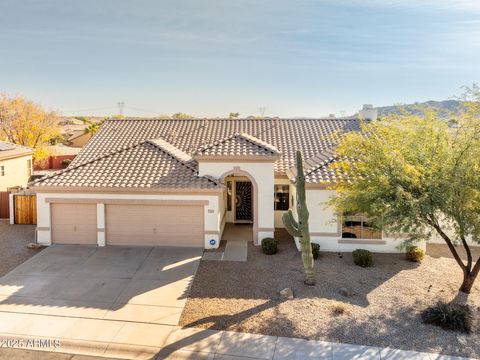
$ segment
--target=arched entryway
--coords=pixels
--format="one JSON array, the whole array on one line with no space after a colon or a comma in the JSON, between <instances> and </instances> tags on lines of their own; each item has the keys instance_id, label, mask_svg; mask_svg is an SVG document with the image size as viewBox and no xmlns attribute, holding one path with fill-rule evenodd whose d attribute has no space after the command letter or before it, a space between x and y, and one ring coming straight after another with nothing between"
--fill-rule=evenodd
<instances>
[{"instance_id":1,"label":"arched entryway","mask_svg":"<svg viewBox=\"0 0 480 360\"><path fill-rule=\"evenodd\" d=\"M247 231L251 234L251 238L256 244L256 232L258 228L258 185L254 178L249 172L242 170L238 167L234 168L226 172L220 177L220 181L226 186L227 191L225 209L226 207L226 225L230 228L227 230L232 231L232 226L236 227L235 232L241 235Z\"/></svg>"}]
</instances>

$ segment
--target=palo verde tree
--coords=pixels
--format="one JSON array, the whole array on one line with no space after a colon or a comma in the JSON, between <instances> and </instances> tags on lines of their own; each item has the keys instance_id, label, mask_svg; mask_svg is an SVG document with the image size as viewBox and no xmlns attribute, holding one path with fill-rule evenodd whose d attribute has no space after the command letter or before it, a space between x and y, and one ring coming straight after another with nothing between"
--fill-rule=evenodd
<instances>
[{"instance_id":1,"label":"palo verde tree","mask_svg":"<svg viewBox=\"0 0 480 360\"><path fill-rule=\"evenodd\" d=\"M461 292L469 294L480 269L480 259L474 259L470 247L473 242L480 243L480 108L477 102L465 102L465 111L455 117L459 120L452 126L446 121L438 118L433 110L427 110L421 115L396 115L361 125L361 132L346 134L335 149L340 160L334 168L343 174L336 186L337 194L332 200L339 212L358 213L365 214L374 225L389 233L408 235L405 245L437 234L445 242L463 273L463 281L460 287ZM466 262L461 259L457 245L461 245L466 255Z\"/></svg>"},{"instance_id":2,"label":"palo verde tree","mask_svg":"<svg viewBox=\"0 0 480 360\"><path fill-rule=\"evenodd\" d=\"M48 154L44 148L49 145L50 139L57 137L59 133L58 128L58 119L56 113L47 111L40 105L28 100L21 96L10 96L6 94L0 94L0 139L3 138L12 143L29 147L36 149L35 150L34 158L38 160L45 158Z\"/></svg>"},{"instance_id":3,"label":"palo verde tree","mask_svg":"<svg viewBox=\"0 0 480 360\"><path fill-rule=\"evenodd\" d=\"M310 238L309 225L308 221L309 217L308 209L306 204L305 181L305 177L303 169L303 163L301 151L297 151L296 156L296 179L295 184L297 196L297 206L298 222L295 218L292 209L289 209L288 212L283 215L282 219L286 229L292 237L298 237L301 248L301 255L304 268L305 277L304 284L314 286L316 282L315 277L314 262Z\"/></svg>"}]
</instances>

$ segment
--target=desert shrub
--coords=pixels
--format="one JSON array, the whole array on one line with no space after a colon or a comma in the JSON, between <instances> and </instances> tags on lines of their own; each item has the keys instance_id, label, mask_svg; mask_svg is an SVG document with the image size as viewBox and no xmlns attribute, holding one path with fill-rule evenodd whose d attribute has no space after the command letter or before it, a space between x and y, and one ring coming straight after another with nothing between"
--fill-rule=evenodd
<instances>
[{"instance_id":1,"label":"desert shrub","mask_svg":"<svg viewBox=\"0 0 480 360\"><path fill-rule=\"evenodd\" d=\"M344 304L338 303L332 306L332 311L334 315L342 315L346 313L347 311L347 310Z\"/></svg>"},{"instance_id":2,"label":"desert shrub","mask_svg":"<svg viewBox=\"0 0 480 360\"><path fill-rule=\"evenodd\" d=\"M367 250L362 249L358 249L352 252L353 259L355 264L362 267L371 267L374 265L373 256L371 252Z\"/></svg>"},{"instance_id":3,"label":"desert shrub","mask_svg":"<svg viewBox=\"0 0 480 360\"><path fill-rule=\"evenodd\" d=\"M272 255L276 253L277 251L277 240L273 238L264 238L261 243L263 253L267 255Z\"/></svg>"},{"instance_id":4,"label":"desert shrub","mask_svg":"<svg viewBox=\"0 0 480 360\"><path fill-rule=\"evenodd\" d=\"M311 243L312 249L313 258L315 259L319 258L320 252L320 245L315 243Z\"/></svg>"},{"instance_id":5,"label":"desert shrub","mask_svg":"<svg viewBox=\"0 0 480 360\"><path fill-rule=\"evenodd\" d=\"M66 159L62 160L62 166L63 168L67 168L70 164L73 161L70 159Z\"/></svg>"},{"instance_id":6,"label":"desert shrub","mask_svg":"<svg viewBox=\"0 0 480 360\"><path fill-rule=\"evenodd\" d=\"M406 249L406 258L408 261L415 262L421 262L423 259L425 254L424 250L416 246L411 246Z\"/></svg>"},{"instance_id":7,"label":"desert shrub","mask_svg":"<svg viewBox=\"0 0 480 360\"><path fill-rule=\"evenodd\" d=\"M470 309L467 305L440 302L424 310L421 316L424 323L431 324L449 330L471 333L473 326L473 317Z\"/></svg>"}]
</instances>

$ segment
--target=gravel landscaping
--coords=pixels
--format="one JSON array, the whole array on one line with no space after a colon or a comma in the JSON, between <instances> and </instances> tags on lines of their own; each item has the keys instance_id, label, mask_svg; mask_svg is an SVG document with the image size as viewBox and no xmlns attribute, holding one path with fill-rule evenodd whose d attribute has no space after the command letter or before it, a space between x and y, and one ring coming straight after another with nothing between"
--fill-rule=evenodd
<instances>
[{"instance_id":1,"label":"gravel landscaping","mask_svg":"<svg viewBox=\"0 0 480 360\"><path fill-rule=\"evenodd\" d=\"M421 323L420 311L439 300L449 301L455 297L462 278L461 270L442 245L429 246L426 257L421 264L407 262L401 254L374 254L375 268L361 268L354 265L350 253L321 253L320 259L316 261L317 284L314 288L303 285L303 276L300 255L296 250L292 240L283 232L279 234L279 253L271 256L264 255L260 248L249 244L247 262L234 262L202 261L198 270L185 308L180 321L181 326L198 327L348 343L441 353L450 355L480 357L480 333L478 329L471 335L460 334ZM477 280L469 300L478 322L480 311L480 280ZM295 298L291 300L282 299L279 293L283 288L292 288Z\"/></svg>"},{"instance_id":2,"label":"gravel landscaping","mask_svg":"<svg viewBox=\"0 0 480 360\"><path fill-rule=\"evenodd\" d=\"M28 243L34 242L35 238L35 225L10 225L8 220L0 220L0 276L4 275L40 251L27 248Z\"/></svg>"}]
</instances>

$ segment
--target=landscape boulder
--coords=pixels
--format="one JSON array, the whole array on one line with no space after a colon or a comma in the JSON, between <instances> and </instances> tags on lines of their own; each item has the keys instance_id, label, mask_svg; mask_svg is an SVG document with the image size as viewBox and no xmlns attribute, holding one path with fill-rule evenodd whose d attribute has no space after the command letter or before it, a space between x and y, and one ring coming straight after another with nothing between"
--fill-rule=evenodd
<instances>
[{"instance_id":1,"label":"landscape boulder","mask_svg":"<svg viewBox=\"0 0 480 360\"><path fill-rule=\"evenodd\" d=\"M294 298L293 292L291 288L286 288L282 290L281 289L280 294L283 299L287 299L289 300Z\"/></svg>"},{"instance_id":2,"label":"landscape boulder","mask_svg":"<svg viewBox=\"0 0 480 360\"><path fill-rule=\"evenodd\" d=\"M339 292L342 296L347 297L351 297L355 295L355 293L347 288L345 287L341 287L339 290Z\"/></svg>"}]
</instances>

